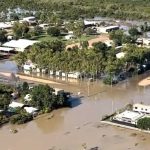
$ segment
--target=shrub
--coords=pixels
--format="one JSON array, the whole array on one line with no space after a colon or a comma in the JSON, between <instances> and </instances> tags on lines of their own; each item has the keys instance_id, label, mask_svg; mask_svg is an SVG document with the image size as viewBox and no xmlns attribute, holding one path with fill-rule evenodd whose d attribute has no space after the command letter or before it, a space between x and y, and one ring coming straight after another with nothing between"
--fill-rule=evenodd
<instances>
[{"instance_id":1,"label":"shrub","mask_svg":"<svg viewBox=\"0 0 150 150\"><path fill-rule=\"evenodd\" d=\"M144 117L146 118L139 119L137 123L137 127L141 129L148 130L150 130L150 118L148 117Z\"/></svg>"},{"instance_id":2,"label":"shrub","mask_svg":"<svg viewBox=\"0 0 150 150\"><path fill-rule=\"evenodd\" d=\"M113 84L111 85L118 83L118 81L114 78L110 76L109 76L105 78L104 77L103 83L106 84L110 85Z\"/></svg>"},{"instance_id":3,"label":"shrub","mask_svg":"<svg viewBox=\"0 0 150 150\"><path fill-rule=\"evenodd\" d=\"M60 29L56 27L49 27L47 30L47 34L53 36L59 36L60 34Z\"/></svg>"},{"instance_id":4,"label":"shrub","mask_svg":"<svg viewBox=\"0 0 150 150\"><path fill-rule=\"evenodd\" d=\"M10 123L15 124L23 124L28 122L32 120L33 118L31 114L26 114L28 113L24 114L17 114L11 117L10 119Z\"/></svg>"},{"instance_id":5,"label":"shrub","mask_svg":"<svg viewBox=\"0 0 150 150\"><path fill-rule=\"evenodd\" d=\"M4 124L5 123L9 122L9 120L6 116L2 115L0 115L0 125Z\"/></svg>"}]
</instances>

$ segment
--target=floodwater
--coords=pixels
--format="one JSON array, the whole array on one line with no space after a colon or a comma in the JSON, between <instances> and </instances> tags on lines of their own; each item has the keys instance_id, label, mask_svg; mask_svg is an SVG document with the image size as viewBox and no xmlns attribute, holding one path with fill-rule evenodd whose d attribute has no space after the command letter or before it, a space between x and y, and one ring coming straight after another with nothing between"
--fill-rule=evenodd
<instances>
[{"instance_id":1,"label":"floodwater","mask_svg":"<svg viewBox=\"0 0 150 150\"><path fill-rule=\"evenodd\" d=\"M103 115L109 114L122 107L129 103L138 102L142 102L146 104L150 104L149 98L150 96L150 87L139 87L138 82L142 79L148 76L150 73L143 74L145 75L132 78L117 85L112 87L108 86L104 86L100 81L88 84L84 81L77 84L64 84L59 87L72 92L76 95L80 90L82 98L73 100L73 108L65 108L53 111L54 116L51 120L49 114L40 116L35 120L23 125L7 125L3 126L0 130L0 150L51 150L49 149L58 150L83 150L83 144L86 143L88 149L98 146L102 150L149 150L150 144L150 134L146 134L139 132L112 126L108 125L101 124L100 121ZM14 134L10 133L9 129L18 129L18 133Z\"/></svg>"},{"instance_id":2,"label":"floodwater","mask_svg":"<svg viewBox=\"0 0 150 150\"><path fill-rule=\"evenodd\" d=\"M16 63L14 61L6 60L1 60L0 63L0 71L9 72L11 72L16 73L18 70Z\"/></svg>"}]
</instances>

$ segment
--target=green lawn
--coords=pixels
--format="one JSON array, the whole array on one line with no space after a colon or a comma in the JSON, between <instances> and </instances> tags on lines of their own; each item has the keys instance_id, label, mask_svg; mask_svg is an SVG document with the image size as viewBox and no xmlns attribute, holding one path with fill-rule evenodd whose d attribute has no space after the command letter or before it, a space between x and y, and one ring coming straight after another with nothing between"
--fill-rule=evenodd
<instances>
[{"instance_id":1,"label":"green lawn","mask_svg":"<svg viewBox=\"0 0 150 150\"><path fill-rule=\"evenodd\" d=\"M75 43L78 43L80 41L86 41L87 39L87 41L96 37L98 35L93 35L85 36L87 35L82 35L80 39L76 38L78 39L66 40L65 40L64 36L54 37L44 34L42 35L33 37L32 39L35 40L41 41L54 40L58 39L64 41L66 44L67 45Z\"/></svg>"},{"instance_id":2,"label":"green lawn","mask_svg":"<svg viewBox=\"0 0 150 150\"><path fill-rule=\"evenodd\" d=\"M89 40L97 37L97 35L91 35L85 36L87 35L82 35L80 39L75 39L66 41L66 43L67 45L80 42L83 41L88 41Z\"/></svg>"}]
</instances>

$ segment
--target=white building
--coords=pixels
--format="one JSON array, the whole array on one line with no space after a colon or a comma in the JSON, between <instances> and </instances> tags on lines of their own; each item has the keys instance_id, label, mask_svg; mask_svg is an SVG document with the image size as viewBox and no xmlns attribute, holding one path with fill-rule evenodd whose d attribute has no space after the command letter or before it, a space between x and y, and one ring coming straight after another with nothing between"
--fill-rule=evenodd
<instances>
[{"instance_id":1,"label":"white building","mask_svg":"<svg viewBox=\"0 0 150 150\"><path fill-rule=\"evenodd\" d=\"M43 30L47 30L49 26L49 24L39 24L39 28L40 26Z\"/></svg>"},{"instance_id":2,"label":"white building","mask_svg":"<svg viewBox=\"0 0 150 150\"><path fill-rule=\"evenodd\" d=\"M64 93L64 90L62 89L54 88L55 92L53 93L56 95Z\"/></svg>"},{"instance_id":3,"label":"white building","mask_svg":"<svg viewBox=\"0 0 150 150\"><path fill-rule=\"evenodd\" d=\"M68 78L73 78L77 79L81 77L82 74L79 72L69 72L68 74Z\"/></svg>"},{"instance_id":4,"label":"white building","mask_svg":"<svg viewBox=\"0 0 150 150\"><path fill-rule=\"evenodd\" d=\"M139 112L143 113L150 114L150 105L137 104L133 104L133 111Z\"/></svg>"},{"instance_id":5,"label":"white building","mask_svg":"<svg viewBox=\"0 0 150 150\"><path fill-rule=\"evenodd\" d=\"M23 69L27 71L31 71L29 70L34 69L36 68L36 65L34 64L29 60L26 62L25 63L23 66Z\"/></svg>"},{"instance_id":6,"label":"white building","mask_svg":"<svg viewBox=\"0 0 150 150\"><path fill-rule=\"evenodd\" d=\"M0 52L9 53L14 52L14 48L4 47L0 47Z\"/></svg>"},{"instance_id":7,"label":"white building","mask_svg":"<svg viewBox=\"0 0 150 150\"><path fill-rule=\"evenodd\" d=\"M114 116L113 119L114 121L118 121L124 123L133 124L131 125L136 125L138 120L142 118L142 117L145 115L139 112L129 111L127 111L127 110L123 112Z\"/></svg>"},{"instance_id":8,"label":"white building","mask_svg":"<svg viewBox=\"0 0 150 150\"><path fill-rule=\"evenodd\" d=\"M27 113L32 114L33 114L38 111L38 109L33 107L24 107L24 109L25 109Z\"/></svg>"},{"instance_id":9,"label":"white building","mask_svg":"<svg viewBox=\"0 0 150 150\"><path fill-rule=\"evenodd\" d=\"M92 25L100 24L102 21L103 20L93 19L86 19L85 18L84 23L85 26Z\"/></svg>"},{"instance_id":10,"label":"white building","mask_svg":"<svg viewBox=\"0 0 150 150\"><path fill-rule=\"evenodd\" d=\"M119 26L108 26L106 27L96 27L97 31L97 33L108 33L112 31L118 30L119 28Z\"/></svg>"},{"instance_id":11,"label":"white building","mask_svg":"<svg viewBox=\"0 0 150 150\"><path fill-rule=\"evenodd\" d=\"M150 46L150 38L143 38L143 44L149 46Z\"/></svg>"},{"instance_id":12,"label":"white building","mask_svg":"<svg viewBox=\"0 0 150 150\"><path fill-rule=\"evenodd\" d=\"M51 75L55 75L56 72L52 70L50 70L49 73Z\"/></svg>"},{"instance_id":13,"label":"white building","mask_svg":"<svg viewBox=\"0 0 150 150\"><path fill-rule=\"evenodd\" d=\"M33 16L29 16L31 17L27 17L23 18L23 21L25 21L29 23L30 24L36 23L36 18Z\"/></svg>"},{"instance_id":14,"label":"white building","mask_svg":"<svg viewBox=\"0 0 150 150\"><path fill-rule=\"evenodd\" d=\"M12 26L11 22L0 22L0 29L8 29L12 28Z\"/></svg>"},{"instance_id":15,"label":"white building","mask_svg":"<svg viewBox=\"0 0 150 150\"><path fill-rule=\"evenodd\" d=\"M16 50L14 51L20 52L24 52L24 50L28 48L34 44L35 43L40 42L38 41L24 39L20 39L18 40L12 40L3 44L4 47L8 47L13 48Z\"/></svg>"},{"instance_id":16,"label":"white building","mask_svg":"<svg viewBox=\"0 0 150 150\"><path fill-rule=\"evenodd\" d=\"M25 105L22 103L15 102L13 101L10 105L9 103L9 107L13 108L22 107Z\"/></svg>"},{"instance_id":17,"label":"white building","mask_svg":"<svg viewBox=\"0 0 150 150\"><path fill-rule=\"evenodd\" d=\"M58 71L56 71L56 76L62 76L62 71L60 70Z\"/></svg>"}]
</instances>

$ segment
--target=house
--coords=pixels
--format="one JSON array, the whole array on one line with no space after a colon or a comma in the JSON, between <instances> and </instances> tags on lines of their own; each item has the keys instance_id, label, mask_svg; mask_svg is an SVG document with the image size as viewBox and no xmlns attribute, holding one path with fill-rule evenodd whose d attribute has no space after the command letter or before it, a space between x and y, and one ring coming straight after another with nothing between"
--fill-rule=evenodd
<instances>
[{"instance_id":1,"label":"house","mask_svg":"<svg viewBox=\"0 0 150 150\"><path fill-rule=\"evenodd\" d=\"M23 69L27 71L31 71L29 70L34 69L36 68L36 65L34 64L29 60L26 62L25 63L23 66Z\"/></svg>"},{"instance_id":2,"label":"house","mask_svg":"<svg viewBox=\"0 0 150 150\"><path fill-rule=\"evenodd\" d=\"M50 70L49 73L51 75L55 75L56 72L52 70Z\"/></svg>"},{"instance_id":3,"label":"house","mask_svg":"<svg viewBox=\"0 0 150 150\"><path fill-rule=\"evenodd\" d=\"M121 113L116 115L113 117L113 121L115 121L126 124L135 125L136 125L138 120L144 117L144 114L140 113L141 112L137 112L125 110L125 111Z\"/></svg>"},{"instance_id":4,"label":"house","mask_svg":"<svg viewBox=\"0 0 150 150\"><path fill-rule=\"evenodd\" d=\"M68 74L68 78L73 78L77 79L81 77L83 75L79 72L69 72Z\"/></svg>"},{"instance_id":5,"label":"house","mask_svg":"<svg viewBox=\"0 0 150 150\"><path fill-rule=\"evenodd\" d=\"M137 44L143 44L143 39L142 38L138 38L136 41Z\"/></svg>"},{"instance_id":6,"label":"house","mask_svg":"<svg viewBox=\"0 0 150 150\"><path fill-rule=\"evenodd\" d=\"M105 27L96 27L97 31L97 33L107 33L117 30L119 30L119 26L109 26Z\"/></svg>"},{"instance_id":7,"label":"house","mask_svg":"<svg viewBox=\"0 0 150 150\"><path fill-rule=\"evenodd\" d=\"M15 48L4 47L0 47L0 52L4 54L11 54L15 52L14 49Z\"/></svg>"},{"instance_id":8,"label":"house","mask_svg":"<svg viewBox=\"0 0 150 150\"><path fill-rule=\"evenodd\" d=\"M102 20L98 18L94 18L92 19L84 19L84 25L87 26L91 26L99 24L103 21Z\"/></svg>"},{"instance_id":9,"label":"house","mask_svg":"<svg viewBox=\"0 0 150 150\"><path fill-rule=\"evenodd\" d=\"M150 38L143 38L143 45L145 45L150 46Z\"/></svg>"},{"instance_id":10,"label":"house","mask_svg":"<svg viewBox=\"0 0 150 150\"><path fill-rule=\"evenodd\" d=\"M39 24L39 28L40 26L43 30L47 30L49 26L49 24Z\"/></svg>"},{"instance_id":11,"label":"house","mask_svg":"<svg viewBox=\"0 0 150 150\"><path fill-rule=\"evenodd\" d=\"M31 107L24 107L24 109L25 109L27 113L32 114L36 113L38 110L37 108Z\"/></svg>"},{"instance_id":12,"label":"house","mask_svg":"<svg viewBox=\"0 0 150 150\"><path fill-rule=\"evenodd\" d=\"M33 16L29 16L31 17L27 17L23 18L23 21L25 21L29 23L29 24L33 24L36 23L36 18Z\"/></svg>"},{"instance_id":13,"label":"house","mask_svg":"<svg viewBox=\"0 0 150 150\"><path fill-rule=\"evenodd\" d=\"M9 105L10 108L15 108L20 107L21 108L25 105L23 103L15 102L14 101L10 104Z\"/></svg>"},{"instance_id":14,"label":"house","mask_svg":"<svg viewBox=\"0 0 150 150\"><path fill-rule=\"evenodd\" d=\"M133 111L138 112L149 114L150 114L150 105L137 104L133 104Z\"/></svg>"},{"instance_id":15,"label":"house","mask_svg":"<svg viewBox=\"0 0 150 150\"><path fill-rule=\"evenodd\" d=\"M60 70L58 71L56 71L56 76L62 76L62 71Z\"/></svg>"},{"instance_id":16,"label":"house","mask_svg":"<svg viewBox=\"0 0 150 150\"><path fill-rule=\"evenodd\" d=\"M12 26L11 22L0 22L0 29L11 29L12 27Z\"/></svg>"},{"instance_id":17,"label":"house","mask_svg":"<svg viewBox=\"0 0 150 150\"><path fill-rule=\"evenodd\" d=\"M65 93L64 92L64 90L63 89L55 88L54 87L55 92L53 93L56 95Z\"/></svg>"},{"instance_id":18,"label":"house","mask_svg":"<svg viewBox=\"0 0 150 150\"><path fill-rule=\"evenodd\" d=\"M14 50L18 52L23 52L31 46L36 43L40 41L30 40L24 39L20 39L18 40L12 40L3 44L2 46L12 48L16 49Z\"/></svg>"}]
</instances>

